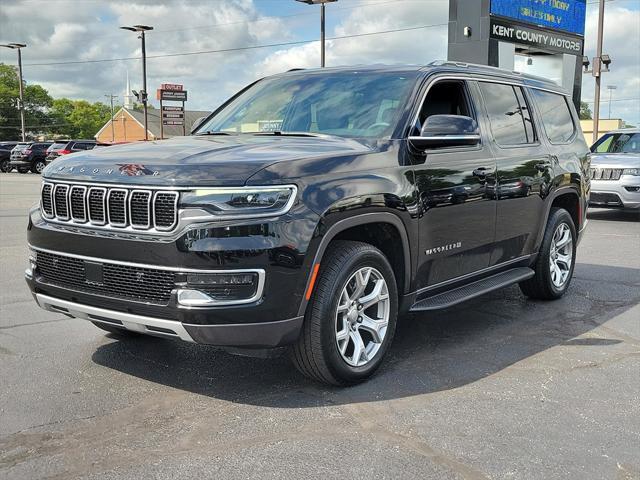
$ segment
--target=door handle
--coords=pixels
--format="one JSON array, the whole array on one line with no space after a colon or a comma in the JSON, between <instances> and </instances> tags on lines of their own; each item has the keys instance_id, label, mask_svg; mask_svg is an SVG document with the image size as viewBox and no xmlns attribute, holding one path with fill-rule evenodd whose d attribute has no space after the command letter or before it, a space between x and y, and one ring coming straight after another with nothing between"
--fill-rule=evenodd
<instances>
[{"instance_id":1,"label":"door handle","mask_svg":"<svg viewBox=\"0 0 640 480\"><path fill-rule=\"evenodd\" d=\"M479 167L472 171L473 176L479 177L481 178L485 178L490 171L491 170L487 167Z\"/></svg>"}]
</instances>

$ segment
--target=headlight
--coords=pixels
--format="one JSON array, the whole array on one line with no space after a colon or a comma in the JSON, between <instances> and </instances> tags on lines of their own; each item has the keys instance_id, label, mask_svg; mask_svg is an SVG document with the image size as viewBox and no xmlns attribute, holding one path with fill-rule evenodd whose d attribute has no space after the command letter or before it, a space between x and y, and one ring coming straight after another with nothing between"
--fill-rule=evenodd
<instances>
[{"instance_id":1,"label":"headlight","mask_svg":"<svg viewBox=\"0 0 640 480\"><path fill-rule=\"evenodd\" d=\"M260 217L281 215L289 211L295 200L297 190L296 186L275 186L273 187L251 187L199 189L183 193L181 197L181 207L186 208L199 208L204 209L216 215L234 217Z\"/></svg>"},{"instance_id":2,"label":"headlight","mask_svg":"<svg viewBox=\"0 0 640 480\"><path fill-rule=\"evenodd\" d=\"M640 168L631 168L629 169L623 169L622 175L640 176Z\"/></svg>"}]
</instances>

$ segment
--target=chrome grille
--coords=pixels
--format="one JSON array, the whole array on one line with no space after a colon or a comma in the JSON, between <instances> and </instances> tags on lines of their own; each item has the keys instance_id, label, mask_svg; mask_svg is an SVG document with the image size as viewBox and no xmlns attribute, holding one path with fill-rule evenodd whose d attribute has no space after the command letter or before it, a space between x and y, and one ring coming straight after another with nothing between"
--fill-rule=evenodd
<instances>
[{"instance_id":1,"label":"chrome grille","mask_svg":"<svg viewBox=\"0 0 640 480\"><path fill-rule=\"evenodd\" d=\"M591 179L596 180L619 180L622 175L623 169L609 168L591 168Z\"/></svg>"},{"instance_id":2,"label":"chrome grille","mask_svg":"<svg viewBox=\"0 0 640 480\"><path fill-rule=\"evenodd\" d=\"M73 185L62 183L44 182L41 192L41 209L45 218L70 223L117 229L153 230L165 232L173 230L177 225L179 192L175 191L155 191L120 187Z\"/></svg>"},{"instance_id":3,"label":"chrome grille","mask_svg":"<svg viewBox=\"0 0 640 480\"><path fill-rule=\"evenodd\" d=\"M108 263L101 263L102 277L102 282L88 281L85 260L41 251L37 251L37 269L38 273L46 283L83 292L150 303L165 305L169 302L172 289L175 288L175 276L174 272L158 269Z\"/></svg>"}]
</instances>

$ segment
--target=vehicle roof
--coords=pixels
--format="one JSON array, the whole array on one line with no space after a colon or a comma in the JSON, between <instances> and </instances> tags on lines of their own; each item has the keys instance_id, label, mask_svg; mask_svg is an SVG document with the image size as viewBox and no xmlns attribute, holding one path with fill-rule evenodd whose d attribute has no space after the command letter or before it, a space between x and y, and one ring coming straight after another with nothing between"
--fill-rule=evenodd
<instances>
[{"instance_id":1,"label":"vehicle roof","mask_svg":"<svg viewBox=\"0 0 640 480\"><path fill-rule=\"evenodd\" d=\"M94 139L58 139L60 140L55 140L54 143L59 143L78 142L90 142L94 143L98 142Z\"/></svg>"},{"instance_id":2,"label":"vehicle roof","mask_svg":"<svg viewBox=\"0 0 640 480\"><path fill-rule=\"evenodd\" d=\"M414 72L426 75L438 73L465 74L486 77L494 77L498 79L509 80L534 87L556 91L569 96L567 91L551 80L541 77L484 65L459 62L435 61L425 65L408 65L404 64L392 65L377 64L373 65L365 65L343 66L308 69L293 69L275 76L328 73L335 72L352 72L356 71L379 72Z\"/></svg>"}]
</instances>

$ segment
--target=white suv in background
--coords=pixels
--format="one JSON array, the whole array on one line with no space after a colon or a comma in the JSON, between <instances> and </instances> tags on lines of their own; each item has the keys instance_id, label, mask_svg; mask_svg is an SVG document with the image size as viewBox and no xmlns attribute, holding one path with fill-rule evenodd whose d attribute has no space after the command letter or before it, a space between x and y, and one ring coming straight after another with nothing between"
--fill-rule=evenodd
<instances>
[{"instance_id":1,"label":"white suv in background","mask_svg":"<svg viewBox=\"0 0 640 480\"><path fill-rule=\"evenodd\" d=\"M606 134L591 147L592 154L590 175L591 179L591 192L589 205L594 207L640 209L640 128L613 131Z\"/></svg>"}]
</instances>

